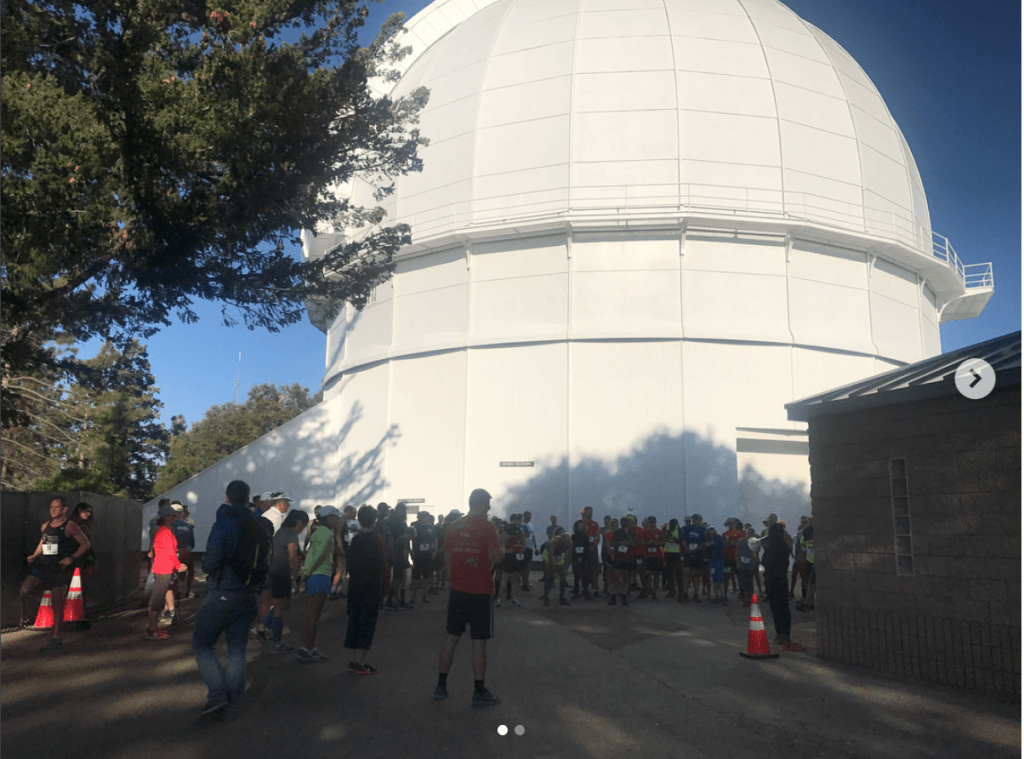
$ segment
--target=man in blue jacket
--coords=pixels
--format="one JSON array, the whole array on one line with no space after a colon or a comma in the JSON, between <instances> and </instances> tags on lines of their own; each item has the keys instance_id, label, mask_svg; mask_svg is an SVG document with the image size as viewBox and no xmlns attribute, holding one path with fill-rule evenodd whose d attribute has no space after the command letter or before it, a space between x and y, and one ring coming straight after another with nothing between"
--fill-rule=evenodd
<instances>
[{"instance_id":1,"label":"man in blue jacket","mask_svg":"<svg viewBox=\"0 0 1024 759\"><path fill-rule=\"evenodd\" d=\"M220 506L208 540L202 563L208 586L207 595L196 617L193 646L198 667L208 689L207 703L200 711L199 716L214 715L229 719L235 716L245 684L246 659L245 654L249 630L257 614L260 583L248 584L237 576L228 563L239 541L241 519L255 519L247 507L250 489L246 483L236 479L226 489L226 503ZM228 654L227 667L223 668L215 650L216 642L223 632L226 640Z\"/></svg>"}]
</instances>

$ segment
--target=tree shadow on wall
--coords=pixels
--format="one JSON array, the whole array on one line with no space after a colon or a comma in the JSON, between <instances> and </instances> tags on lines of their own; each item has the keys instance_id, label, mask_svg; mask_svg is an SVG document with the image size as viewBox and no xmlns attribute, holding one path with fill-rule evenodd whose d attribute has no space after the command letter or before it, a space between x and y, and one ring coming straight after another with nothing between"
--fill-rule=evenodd
<instances>
[{"instance_id":1,"label":"tree shadow on wall","mask_svg":"<svg viewBox=\"0 0 1024 759\"><path fill-rule=\"evenodd\" d=\"M737 517L758 526L771 511L788 522L811 510L806 484L782 481L747 465L738 478L735 451L688 431L678 435L655 433L624 454L610 460L588 455L570 467L566 458L541 464L541 469L527 480L511 487L495 499L495 513L506 515L530 509L537 525L547 526L549 514L557 515L560 525L571 526L584 506L592 506L599 522L606 514L618 519L629 512L642 519L653 514L661 524L669 519L699 513L708 524L720 529L726 518Z\"/></svg>"}]
</instances>

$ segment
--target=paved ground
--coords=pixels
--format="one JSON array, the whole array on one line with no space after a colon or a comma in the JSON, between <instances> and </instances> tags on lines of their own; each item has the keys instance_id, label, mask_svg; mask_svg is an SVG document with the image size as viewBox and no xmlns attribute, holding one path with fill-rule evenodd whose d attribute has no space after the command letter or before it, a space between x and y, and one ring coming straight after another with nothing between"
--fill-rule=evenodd
<instances>
[{"instance_id":1,"label":"paved ground","mask_svg":"<svg viewBox=\"0 0 1024 759\"><path fill-rule=\"evenodd\" d=\"M370 660L382 673L369 677L346 674L344 601L327 603L317 646L332 659L325 664L303 665L252 642L245 710L236 722L225 724L192 719L205 696L190 650L191 623L199 600L185 601L185 623L167 643L144 641L145 611L132 608L97 621L89 632L66 634L64 654L54 657L36 652L45 639L42 633L9 633L0 638L0 727L4 757L99 759L228 759L235 757L349 756L570 758L751 757L949 757L959 759L1021 756L1020 703L984 698L949 688L891 680L860 669L824 662L813 655L814 616L795 613L794 637L809 647L806 653L783 653L779 659L755 663L736 655L747 646L748 615L736 601L727 608L637 600L627 608L580 602L570 608L541 606L537 585L520 609L496 609L497 638L489 644L488 687L503 700L499 707L472 709L468 634L457 652L446 702L432 701L438 653L444 637L444 596L408 612L391 612L381 619ZM288 616L293 631L299 628L302 601ZM285 636L297 644L297 631Z\"/></svg>"}]
</instances>

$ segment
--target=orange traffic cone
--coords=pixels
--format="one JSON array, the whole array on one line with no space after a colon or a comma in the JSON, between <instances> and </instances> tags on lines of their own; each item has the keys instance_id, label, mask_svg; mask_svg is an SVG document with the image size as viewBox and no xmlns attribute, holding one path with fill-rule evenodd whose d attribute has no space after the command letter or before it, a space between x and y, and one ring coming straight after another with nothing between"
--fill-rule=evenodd
<instances>
[{"instance_id":1,"label":"orange traffic cone","mask_svg":"<svg viewBox=\"0 0 1024 759\"><path fill-rule=\"evenodd\" d=\"M759 608L757 595L753 595L751 603L750 625L748 635L748 650L744 652L739 652L741 656L752 659L759 659L778 658L779 654L774 654L770 652L766 633L762 616Z\"/></svg>"},{"instance_id":2,"label":"orange traffic cone","mask_svg":"<svg viewBox=\"0 0 1024 759\"><path fill-rule=\"evenodd\" d=\"M63 617L63 622L68 622L81 623L84 619L84 605L82 591L81 576L80 569L76 567L69 589L64 606Z\"/></svg>"},{"instance_id":3,"label":"orange traffic cone","mask_svg":"<svg viewBox=\"0 0 1024 759\"><path fill-rule=\"evenodd\" d=\"M39 630L51 629L54 624L54 614L52 606L52 591L46 590L43 595L34 625L34 629Z\"/></svg>"}]
</instances>

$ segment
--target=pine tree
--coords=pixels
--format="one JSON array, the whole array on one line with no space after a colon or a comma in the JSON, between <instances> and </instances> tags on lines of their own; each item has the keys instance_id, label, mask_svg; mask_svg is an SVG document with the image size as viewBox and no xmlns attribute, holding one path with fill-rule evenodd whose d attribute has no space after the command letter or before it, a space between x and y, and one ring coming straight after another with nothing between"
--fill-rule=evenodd
<instances>
[{"instance_id":1,"label":"pine tree","mask_svg":"<svg viewBox=\"0 0 1024 759\"><path fill-rule=\"evenodd\" d=\"M15 412L20 385L14 380L48 366L58 381L79 379L85 370L76 357L47 349L56 338L82 342L99 334L124 352L132 338L147 338L173 317L193 322L195 298L221 302L224 322L276 330L303 317L305 298L363 305L372 289L392 273L394 253L411 238L408 226L380 227L381 209L353 207L334 190L358 174L377 184L380 198L393 191L393 177L419 169L417 114L427 98L423 89L400 101L374 95L368 83L374 76L388 80L390 68L406 51L397 43L402 17L391 16L374 42L363 48L356 39L368 10L351 0L225 0L217 5L191 0L1 0L0 19L5 34L0 59L2 177L0 341L4 415ZM313 230L324 220L339 228L368 228L317 261L301 262L286 249L300 227Z\"/></svg>"}]
</instances>

